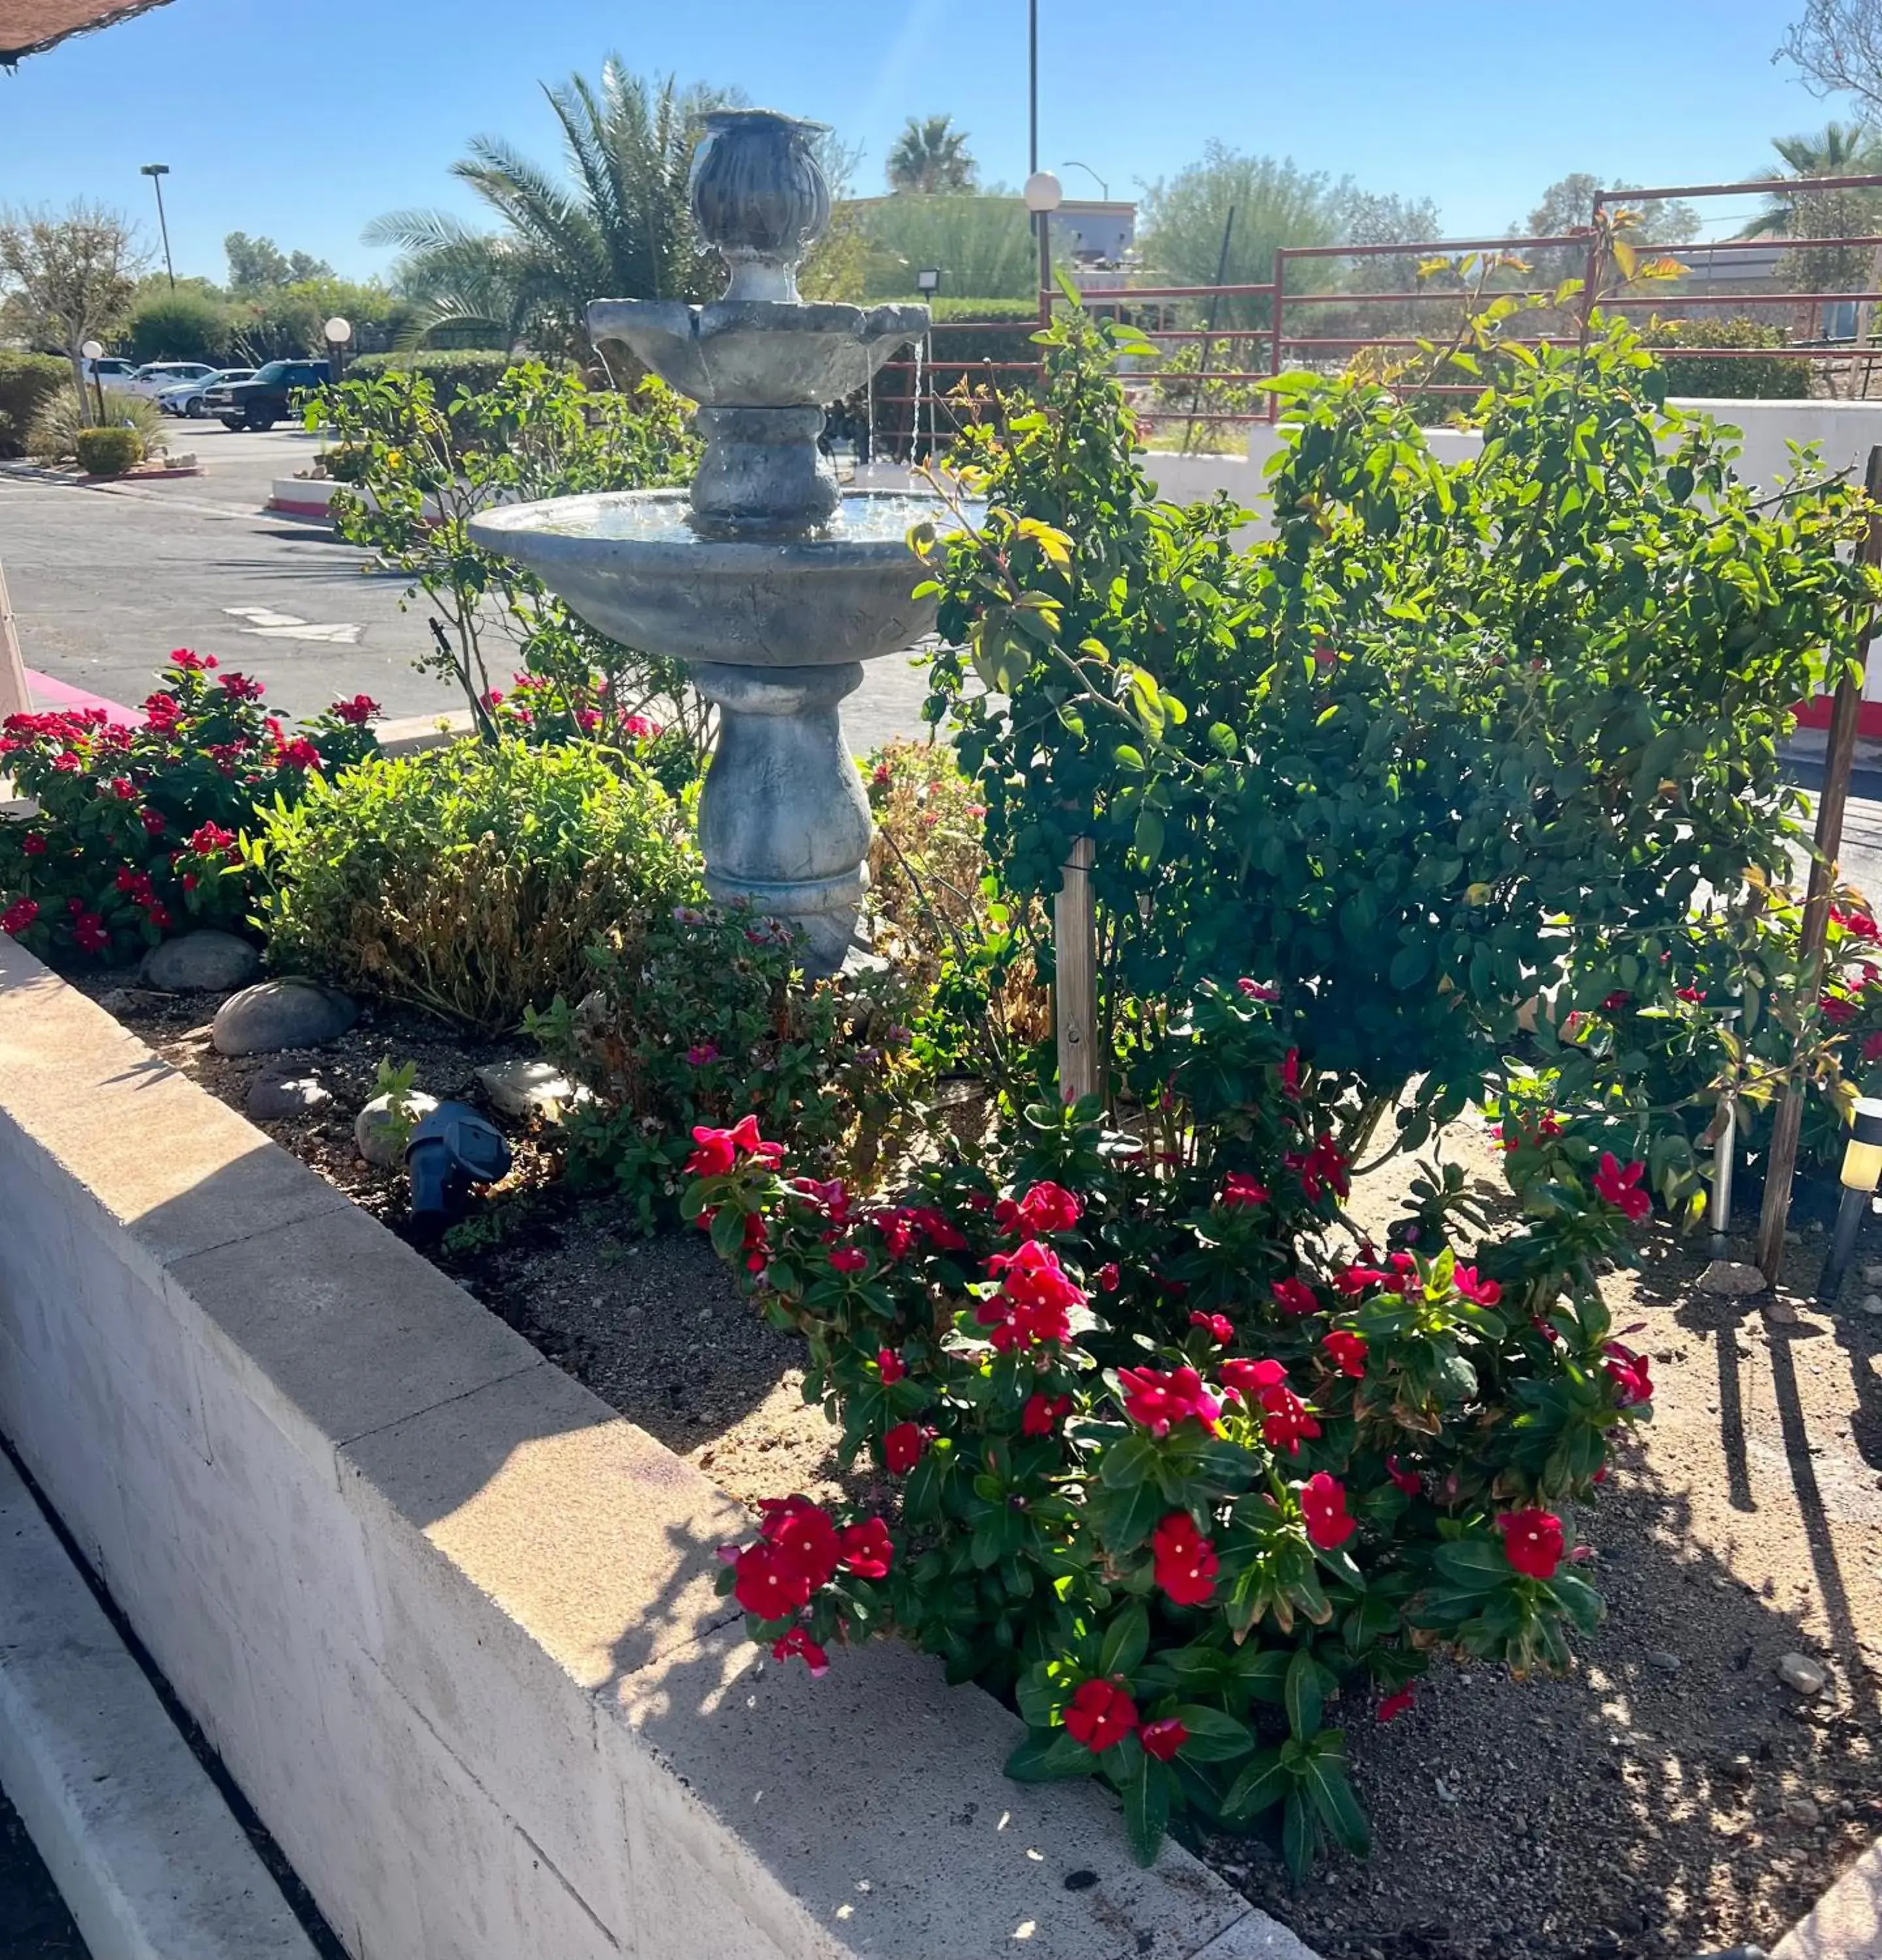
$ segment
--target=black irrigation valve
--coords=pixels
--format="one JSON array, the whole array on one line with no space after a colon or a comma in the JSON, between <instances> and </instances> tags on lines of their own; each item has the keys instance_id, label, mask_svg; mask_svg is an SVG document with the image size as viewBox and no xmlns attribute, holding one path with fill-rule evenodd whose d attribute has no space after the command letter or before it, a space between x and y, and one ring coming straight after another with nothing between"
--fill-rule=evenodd
<instances>
[{"instance_id":1,"label":"black irrigation valve","mask_svg":"<svg viewBox=\"0 0 1882 1960\"><path fill-rule=\"evenodd\" d=\"M461 1210L473 1185L494 1182L507 1173L513 1160L511 1149L501 1132L478 1112L463 1102L448 1102L441 1104L412 1129L405 1153L411 1188L411 1210L413 1223L443 1226Z\"/></svg>"}]
</instances>

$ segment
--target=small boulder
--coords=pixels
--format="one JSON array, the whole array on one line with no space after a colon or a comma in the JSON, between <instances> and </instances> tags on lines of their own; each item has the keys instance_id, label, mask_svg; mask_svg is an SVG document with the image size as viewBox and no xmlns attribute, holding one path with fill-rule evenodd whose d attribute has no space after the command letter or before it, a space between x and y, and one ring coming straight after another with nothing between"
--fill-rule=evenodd
<instances>
[{"instance_id":1,"label":"small boulder","mask_svg":"<svg viewBox=\"0 0 1882 1960\"><path fill-rule=\"evenodd\" d=\"M1681 1664L1680 1656L1671 1650L1650 1650L1646 1656L1648 1665L1658 1672L1670 1674L1678 1672Z\"/></svg>"},{"instance_id":2,"label":"small boulder","mask_svg":"<svg viewBox=\"0 0 1882 1960\"><path fill-rule=\"evenodd\" d=\"M332 1099L331 1093L314 1077L305 1074L294 1076L266 1074L256 1077L249 1088L245 1104L246 1114L253 1120L261 1122L288 1120L311 1113Z\"/></svg>"},{"instance_id":3,"label":"small boulder","mask_svg":"<svg viewBox=\"0 0 1882 1960\"><path fill-rule=\"evenodd\" d=\"M1718 1297L1747 1297L1766 1290L1766 1283L1761 1270L1755 1265L1728 1260L1715 1260L1703 1271L1696 1284L1701 1291Z\"/></svg>"},{"instance_id":4,"label":"small boulder","mask_svg":"<svg viewBox=\"0 0 1882 1960\"><path fill-rule=\"evenodd\" d=\"M578 1099L577 1087L550 1064L540 1060L517 1059L484 1066L476 1071L476 1078L491 1106L501 1114L516 1119L537 1115L554 1118L563 1106Z\"/></svg>"},{"instance_id":5,"label":"small boulder","mask_svg":"<svg viewBox=\"0 0 1882 1960\"><path fill-rule=\"evenodd\" d=\"M393 1121L389 1095L376 1096L361 1109L355 1119L354 1131L359 1155L369 1164L383 1169L396 1169L402 1166L404 1147L411 1131L438 1107L437 1099L416 1090L403 1098L408 1121L403 1136Z\"/></svg>"},{"instance_id":6,"label":"small boulder","mask_svg":"<svg viewBox=\"0 0 1882 1960\"><path fill-rule=\"evenodd\" d=\"M1823 1692L1828 1684L1828 1672L1821 1664L1802 1653L1790 1653L1782 1656L1777 1664L1777 1673L1785 1685L1801 1695L1814 1696Z\"/></svg>"},{"instance_id":7,"label":"small boulder","mask_svg":"<svg viewBox=\"0 0 1882 1960\"><path fill-rule=\"evenodd\" d=\"M1792 1796L1782 1799L1780 1808L1787 1821L1804 1828L1814 1828L1821 1822L1821 1812L1817 1803L1807 1797Z\"/></svg>"},{"instance_id":8,"label":"small boulder","mask_svg":"<svg viewBox=\"0 0 1882 1960\"><path fill-rule=\"evenodd\" d=\"M352 1026L358 1013L352 1002L344 995L301 979L270 980L245 988L223 1002L215 1015L211 1038L215 1050L227 1057L320 1046L336 1039Z\"/></svg>"},{"instance_id":9,"label":"small boulder","mask_svg":"<svg viewBox=\"0 0 1882 1960\"><path fill-rule=\"evenodd\" d=\"M159 944L148 954L143 963L143 979L148 986L167 992L231 992L253 982L260 969L260 953L250 943L226 932L206 928L189 932Z\"/></svg>"}]
</instances>

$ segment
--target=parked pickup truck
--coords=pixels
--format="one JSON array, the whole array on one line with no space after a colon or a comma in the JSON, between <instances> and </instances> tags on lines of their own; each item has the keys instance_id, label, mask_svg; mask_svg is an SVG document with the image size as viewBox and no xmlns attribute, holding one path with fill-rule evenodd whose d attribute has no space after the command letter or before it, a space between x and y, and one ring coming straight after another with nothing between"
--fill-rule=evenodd
<instances>
[{"instance_id":1,"label":"parked pickup truck","mask_svg":"<svg viewBox=\"0 0 1882 1960\"><path fill-rule=\"evenodd\" d=\"M221 420L228 429L267 430L294 412L294 396L330 383L331 368L327 361L284 360L267 363L247 380L221 383L211 387L204 396L204 414Z\"/></svg>"}]
</instances>

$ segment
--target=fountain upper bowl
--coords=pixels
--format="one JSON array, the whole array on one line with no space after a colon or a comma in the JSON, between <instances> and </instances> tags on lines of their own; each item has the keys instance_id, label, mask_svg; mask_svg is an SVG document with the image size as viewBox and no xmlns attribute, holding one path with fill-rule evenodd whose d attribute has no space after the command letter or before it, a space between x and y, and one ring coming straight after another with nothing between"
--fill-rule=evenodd
<instances>
[{"instance_id":1,"label":"fountain upper bowl","mask_svg":"<svg viewBox=\"0 0 1882 1960\"><path fill-rule=\"evenodd\" d=\"M924 574L906 541L908 528L926 518L951 529L949 508L937 498L896 492L849 492L830 524L807 536L784 539L709 537L694 528L686 491L670 490L597 493L491 508L471 520L469 533L477 546L523 563L594 628L623 644L651 654L690 660L763 667L825 665L868 660L909 648L934 627L935 600L912 597Z\"/></svg>"},{"instance_id":2,"label":"fountain upper bowl","mask_svg":"<svg viewBox=\"0 0 1882 1960\"><path fill-rule=\"evenodd\" d=\"M929 309L919 304L887 304L867 309L846 304L725 300L699 307L672 301L602 300L588 308L588 329L594 345L620 342L679 392L707 406L779 407L827 405L861 390L897 348L922 336L929 327Z\"/></svg>"}]
</instances>

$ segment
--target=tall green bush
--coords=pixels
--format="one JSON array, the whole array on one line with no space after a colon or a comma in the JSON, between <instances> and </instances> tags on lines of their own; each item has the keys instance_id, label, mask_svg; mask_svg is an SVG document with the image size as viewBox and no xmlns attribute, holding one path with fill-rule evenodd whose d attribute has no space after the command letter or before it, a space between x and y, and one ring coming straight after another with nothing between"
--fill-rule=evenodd
<instances>
[{"instance_id":1,"label":"tall green bush","mask_svg":"<svg viewBox=\"0 0 1882 1960\"><path fill-rule=\"evenodd\" d=\"M425 377L431 383L440 399L447 406L459 397L485 393L495 387L516 363L514 355L501 349L478 348L426 349L407 353L384 352L357 355L346 364L346 377L352 380L365 381L400 374Z\"/></svg>"},{"instance_id":2,"label":"tall green bush","mask_svg":"<svg viewBox=\"0 0 1882 1960\"><path fill-rule=\"evenodd\" d=\"M279 807L266 819L262 847L269 888L260 908L277 964L495 1033L518 1026L529 1008L584 991L588 948L695 895L699 867L677 805L636 765L582 744L552 749L470 741L400 758L374 757L327 781L312 778L299 805Z\"/></svg>"},{"instance_id":3,"label":"tall green bush","mask_svg":"<svg viewBox=\"0 0 1882 1960\"><path fill-rule=\"evenodd\" d=\"M228 304L199 288L183 284L174 290L148 292L131 314L124 335L124 353L134 362L189 360L221 366L231 362L234 323Z\"/></svg>"},{"instance_id":4,"label":"tall green bush","mask_svg":"<svg viewBox=\"0 0 1882 1960\"><path fill-rule=\"evenodd\" d=\"M1704 317L1654 322L1648 332L1656 346L1694 351L1661 355L1667 395L1692 398L1805 399L1809 394L1809 366L1804 360L1776 355L1761 359L1743 353L1727 358L1708 358L1698 350L1778 348L1787 344L1781 327L1740 316L1727 320Z\"/></svg>"},{"instance_id":5,"label":"tall green bush","mask_svg":"<svg viewBox=\"0 0 1882 1960\"><path fill-rule=\"evenodd\" d=\"M1731 474L1731 443L1710 420L1663 410L1664 379L1625 323L1600 320L1586 348L1529 349L1508 340L1482 408L1482 457L1446 466L1385 388L1355 376L1285 381L1288 441L1272 473L1276 536L1237 553L1228 504L1179 510L1151 503L1107 339L1075 317L1054 326L1050 403L1000 449L982 431L989 508L979 532L937 549L943 635L935 704L958 719L961 753L988 803L990 853L1016 891L1042 898L1055 890L1073 838L1095 838L1105 989L1121 1042L1124 1004L1250 972L1274 981L1299 1016L1303 1055L1351 1080L1373 1109L1421 1085L1398 1120L1415 1137L1493 1081L1526 1002L1565 982L1565 1007L1684 982L1670 958L1695 903L1754 903L1746 875L1782 877L1791 829L1776 744L1882 586L1841 555L1866 521L1860 492L1804 473L1780 501L1763 502Z\"/></svg>"},{"instance_id":6,"label":"tall green bush","mask_svg":"<svg viewBox=\"0 0 1882 1960\"><path fill-rule=\"evenodd\" d=\"M27 452L30 431L40 414L60 390L71 386L72 372L69 363L59 358L0 348L0 457L18 457Z\"/></svg>"}]
</instances>

